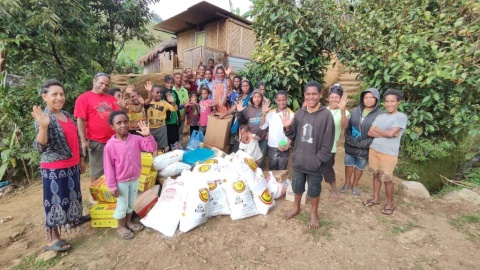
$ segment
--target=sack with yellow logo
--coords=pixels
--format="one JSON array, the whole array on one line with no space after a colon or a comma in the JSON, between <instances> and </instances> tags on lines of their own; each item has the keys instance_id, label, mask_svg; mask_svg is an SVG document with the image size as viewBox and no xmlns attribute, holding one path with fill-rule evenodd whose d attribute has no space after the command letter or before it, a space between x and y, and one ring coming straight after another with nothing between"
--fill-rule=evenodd
<instances>
[{"instance_id":1,"label":"sack with yellow logo","mask_svg":"<svg viewBox=\"0 0 480 270\"><path fill-rule=\"evenodd\" d=\"M256 208L246 181L245 178L241 177L235 178L231 177L227 177L227 179L222 182L222 186L226 191L231 213L230 215L232 220L237 220L247 218L253 216L260 214L259 213Z\"/></svg>"},{"instance_id":2,"label":"sack with yellow logo","mask_svg":"<svg viewBox=\"0 0 480 270\"><path fill-rule=\"evenodd\" d=\"M208 216L209 185L204 181L199 181L192 172L188 171L184 171L181 176L185 184L185 192L183 200L183 210L181 215L180 222L179 230L183 232L187 232L204 223L207 222Z\"/></svg>"},{"instance_id":3,"label":"sack with yellow logo","mask_svg":"<svg viewBox=\"0 0 480 270\"><path fill-rule=\"evenodd\" d=\"M254 159L249 155L243 151L239 149L235 154L232 160L232 167L239 175L243 176L247 183L253 182L255 178L255 174L257 167L257 165Z\"/></svg>"},{"instance_id":4,"label":"sack with yellow logo","mask_svg":"<svg viewBox=\"0 0 480 270\"><path fill-rule=\"evenodd\" d=\"M268 184L265 178L264 178L257 180L250 184L249 185L250 188L253 194L253 198L255 205L257 209L260 214L267 215L270 209L274 207L276 203L269 190L268 185Z\"/></svg>"},{"instance_id":5,"label":"sack with yellow logo","mask_svg":"<svg viewBox=\"0 0 480 270\"><path fill-rule=\"evenodd\" d=\"M221 186L222 180L231 172L224 171L224 169L219 170L218 164L202 164L196 165L194 169L193 168L194 178L198 181L202 181L208 185L209 190L208 213L208 217L216 216L221 215L230 215L230 209L228 203L227 196L225 190ZM237 177L236 173L234 172L235 177Z\"/></svg>"}]
</instances>

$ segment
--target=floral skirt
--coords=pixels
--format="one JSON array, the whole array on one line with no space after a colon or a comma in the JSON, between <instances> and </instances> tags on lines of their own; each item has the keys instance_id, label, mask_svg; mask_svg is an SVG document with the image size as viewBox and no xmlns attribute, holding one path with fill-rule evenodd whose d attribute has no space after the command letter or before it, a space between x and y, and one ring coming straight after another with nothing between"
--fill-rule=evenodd
<instances>
[{"instance_id":1,"label":"floral skirt","mask_svg":"<svg viewBox=\"0 0 480 270\"><path fill-rule=\"evenodd\" d=\"M80 224L83 211L82 198L80 186L80 165L59 169L47 169L41 168L41 172L43 185L45 217L45 225L47 229L54 228L64 228L66 232L73 224Z\"/></svg>"}]
</instances>

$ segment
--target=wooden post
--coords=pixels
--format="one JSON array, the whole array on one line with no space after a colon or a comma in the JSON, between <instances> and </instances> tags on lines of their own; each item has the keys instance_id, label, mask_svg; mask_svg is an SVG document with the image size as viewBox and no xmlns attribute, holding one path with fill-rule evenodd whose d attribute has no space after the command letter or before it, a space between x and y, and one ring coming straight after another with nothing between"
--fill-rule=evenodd
<instances>
[{"instance_id":1,"label":"wooden post","mask_svg":"<svg viewBox=\"0 0 480 270\"><path fill-rule=\"evenodd\" d=\"M7 68L5 67L6 63L7 50L4 48L0 50L0 73L4 73L2 72Z\"/></svg>"}]
</instances>

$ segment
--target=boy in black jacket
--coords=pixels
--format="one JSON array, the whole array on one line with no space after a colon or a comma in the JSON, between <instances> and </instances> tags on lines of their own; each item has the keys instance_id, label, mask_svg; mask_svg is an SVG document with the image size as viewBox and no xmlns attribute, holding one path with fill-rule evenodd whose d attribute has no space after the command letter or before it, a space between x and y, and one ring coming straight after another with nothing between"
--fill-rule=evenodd
<instances>
[{"instance_id":1,"label":"boy in black jacket","mask_svg":"<svg viewBox=\"0 0 480 270\"><path fill-rule=\"evenodd\" d=\"M285 219L289 219L300 213L300 201L302 196L305 191L305 184L308 180L308 187L307 194L311 199L311 212L310 221L308 227L311 229L319 229L319 220L317 212L321 190L321 185L324 163L329 160L334 140L334 123L332 115L328 109L320 104L322 87L320 83L313 81L305 85L304 94L306 105L296 112L292 120L288 111L285 111L282 116L282 122L284 126L284 133L289 139L295 142L294 145L292 164L293 169L292 176L292 189L295 194L293 209L285 214Z\"/></svg>"}]
</instances>

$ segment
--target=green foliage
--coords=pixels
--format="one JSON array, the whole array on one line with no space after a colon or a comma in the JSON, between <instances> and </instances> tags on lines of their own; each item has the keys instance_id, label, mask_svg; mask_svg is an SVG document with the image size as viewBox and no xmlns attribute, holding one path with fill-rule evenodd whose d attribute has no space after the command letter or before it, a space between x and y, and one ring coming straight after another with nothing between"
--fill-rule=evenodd
<instances>
[{"instance_id":1,"label":"green foliage","mask_svg":"<svg viewBox=\"0 0 480 270\"><path fill-rule=\"evenodd\" d=\"M474 0L444 1L398 1L394 0L378 1L357 1L354 13L349 14L350 19L346 24L347 40L353 40L352 45L339 54L341 61L360 71L365 81L371 86L377 87L383 91L390 87L403 90L405 95L403 109L409 117L408 129L403 140L403 151L412 159L422 161L433 158L443 158L449 156L467 132L473 137L480 132L480 119L478 115L480 108L480 71L479 67L480 55L480 25L478 21L480 14L480 4Z\"/></svg>"},{"instance_id":2,"label":"green foliage","mask_svg":"<svg viewBox=\"0 0 480 270\"><path fill-rule=\"evenodd\" d=\"M303 99L302 87L307 81L316 80L322 83L325 72L334 52L341 43L341 25L338 20L341 16L341 6L334 1L323 1L307 0L299 1L277 0L253 0L253 10L248 14L254 17L252 26L256 34L257 46L252 57L253 61L242 75L247 77L255 83L262 82L267 85L267 91L282 89L287 91L291 95L293 108L299 108Z\"/></svg>"}]
</instances>

